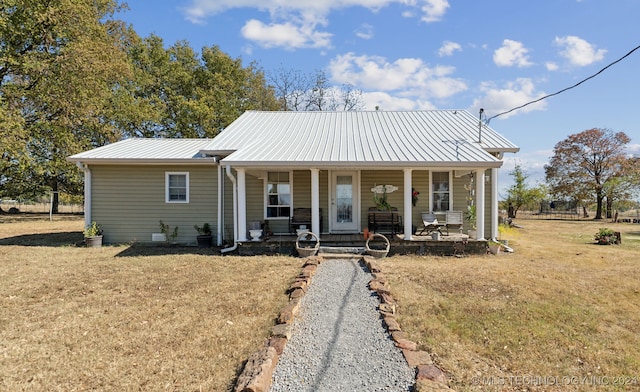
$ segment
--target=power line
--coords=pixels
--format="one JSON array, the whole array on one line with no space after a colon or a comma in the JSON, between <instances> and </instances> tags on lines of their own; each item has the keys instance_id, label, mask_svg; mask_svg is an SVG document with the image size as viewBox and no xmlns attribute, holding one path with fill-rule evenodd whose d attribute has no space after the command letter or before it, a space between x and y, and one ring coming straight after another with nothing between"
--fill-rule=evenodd
<instances>
[{"instance_id":1,"label":"power line","mask_svg":"<svg viewBox=\"0 0 640 392\"><path fill-rule=\"evenodd\" d=\"M514 108L504 112L499 113L485 120L485 124L489 124L490 120L502 115L507 114L516 110L523 108L527 106L538 102L550 97L560 94L568 90L572 89L593 78L603 72L610 67L616 64L624 59L640 48L640 45L639 45L620 58L609 64L594 74L569 87L563 89L554 93L547 95Z\"/></svg>"}]
</instances>

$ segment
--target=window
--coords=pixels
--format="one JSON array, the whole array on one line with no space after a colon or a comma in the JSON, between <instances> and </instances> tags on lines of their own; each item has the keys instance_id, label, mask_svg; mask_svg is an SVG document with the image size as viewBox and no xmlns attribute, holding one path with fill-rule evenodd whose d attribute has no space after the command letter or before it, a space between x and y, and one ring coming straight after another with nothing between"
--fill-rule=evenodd
<instances>
[{"instance_id":1,"label":"window","mask_svg":"<svg viewBox=\"0 0 640 392\"><path fill-rule=\"evenodd\" d=\"M289 217L291 209L291 191L292 187L290 181L291 176L289 172L268 172L267 189L267 202L266 217L268 218Z\"/></svg>"},{"instance_id":2,"label":"window","mask_svg":"<svg viewBox=\"0 0 640 392\"><path fill-rule=\"evenodd\" d=\"M189 203L189 172L167 172L165 175L165 199L166 203Z\"/></svg>"},{"instance_id":3,"label":"window","mask_svg":"<svg viewBox=\"0 0 640 392\"><path fill-rule=\"evenodd\" d=\"M437 212L448 211L450 208L450 193L449 172L432 172L432 210Z\"/></svg>"}]
</instances>

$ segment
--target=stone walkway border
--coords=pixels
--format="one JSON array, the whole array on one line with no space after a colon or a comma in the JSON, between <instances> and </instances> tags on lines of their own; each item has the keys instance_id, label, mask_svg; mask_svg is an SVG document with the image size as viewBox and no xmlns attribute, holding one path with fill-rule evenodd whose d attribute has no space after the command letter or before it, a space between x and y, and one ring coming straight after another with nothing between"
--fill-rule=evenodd
<instances>
[{"instance_id":1,"label":"stone walkway border","mask_svg":"<svg viewBox=\"0 0 640 392\"><path fill-rule=\"evenodd\" d=\"M286 344L291 337L293 321L300 306L301 300L310 284L318 266L324 260L322 256L309 256L305 261L300 272L288 289L289 301L281 310L278 316L276 325L272 327L271 334L262 348L252 354L248 359L235 385L234 392L268 392L271 386L273 373ZM397 311L396 302L390 292L388 283L378 263L370 256L359 257L365 264L373 277L369 284L369 289L377 294L380 300L379 311L384 324L395 345L401 350L409 366L416 369L416 382L414 390L418 392L451 391L447 384L446 376L433 362L428 352L417 350L417 344L409 339L406 333L402 331L395 317Z\"/></svg>"}]
</instances>

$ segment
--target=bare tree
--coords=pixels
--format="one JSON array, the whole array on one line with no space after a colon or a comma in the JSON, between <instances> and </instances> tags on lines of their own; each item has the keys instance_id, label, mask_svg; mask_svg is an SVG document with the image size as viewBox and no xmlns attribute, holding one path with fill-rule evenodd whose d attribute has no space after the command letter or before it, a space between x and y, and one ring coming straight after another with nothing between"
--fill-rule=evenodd
<instances>
[{"instance_id":1,"label":"bare tree","mask_svg":"<svg viewBox=\"0 0 640 392\"><path fill-rule=\"evenodd\" d=\"M307 98L308 92L311 88L309 77L296 70L286 69L281 67L268 74L268 82L274 86L276 96L281 106L281 110L286 111L298 111L307 109Z\"/></svg>"},{"instance_id":2,"label":"bare tree","mask_svg":"<svg viewBox=\"0 0 640 392\"><path fill-rule=\"evenodd\" d=\"M578 195L590 194L595 196L597 206L595 219L602 219L603 201L607 193L607 187L624 176L628 159L623 151L631 139L623 132L614 133L612 130L595 128L571 135L566 139L557 143L554 148L554 154L549 164L545 166L546 178L552 194L563 197L574 198Z\"/></svg>"},{"instance_id":3,"label":"bare tree","mask_svg":"<svg viewBox=\"0 0 640 392\"><path fill-rule=\"evenodd\" d=\"M362 91L349 84L338 87L332 86L324 70L316 70L315 73L306 75L296 70L289 70L280 68L268 74L268 82L272 84L279 102L281 110L290 111L328 111L339 110L348 111L359 110L363 109L362 96Z\"/></svg>"}]
</instances>

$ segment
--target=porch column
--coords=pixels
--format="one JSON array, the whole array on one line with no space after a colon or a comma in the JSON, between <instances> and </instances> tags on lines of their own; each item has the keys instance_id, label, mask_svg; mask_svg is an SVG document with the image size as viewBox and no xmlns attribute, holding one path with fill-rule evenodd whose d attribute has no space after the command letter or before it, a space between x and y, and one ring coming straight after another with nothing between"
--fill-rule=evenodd
<instances>
[{"instance_id":1,"label":"porch column","mask_svg":"<svg viewBox=\"0 0 640 392\"><path fill-rule=\"evenodd\" d=\"M404 240L412 240L412 169L405 168L404 171L404 223Z\"/></svg>"},{"instance_id":2,"label":"porch column","mask_svg":"<svg viewBox=\"0 0 640 392\"><path fill-rule=\"evenodd\" d=\"M498 168L492 168L491 171L492 195L491 200L491 239L497 239L499 234L498 226L499 222L498 215L499 217L498 194Z\"/></svg>"},{"instance_id":3,"label":"porch column","mask_svg":"<svg viewBox=\"0 0 640 392\"><path fill-rule=\"evenodd\" d=\"M484 214L485 210L484 206L485 194L485 169L476 170L476 207L477 239L485 239L485 223Z\"/></svg>"},{"instance_id":4,"label":"porch column","mask_svg":"<svg viewBox=\"0 0 640 392\"><path fill-rule=\"evenodd\" d=\"M236 171L237 171L238 203L238 221L237 219L238 241L243 242L247 241L246 202L246 172L244 168L237 168Z\"/></svg>"},{"instance_id":5,"label":"porch column","mask_svg":"<svg viewBox=\"0 0 640 392\"><path fill-rule=\"evenodd\" d=\"M84 217L85 221L84 223L84 227L90 226L92 221L92 174L90 169L88 165L77 162L77 166L84 172Z\"/></svg>"},{"instance_id":6,"label":"porch column","mask_svg":"<svg viewBox=\"0 0 640 392\"><path fill-rule=\"evenodd\" d=\"M312 211L311 218L311 229L313 233L320 237L320 221L319 210L320 206L319 187L319 169L315 168L311 168L311 207Z\"/></svg>"}]
</instances>

